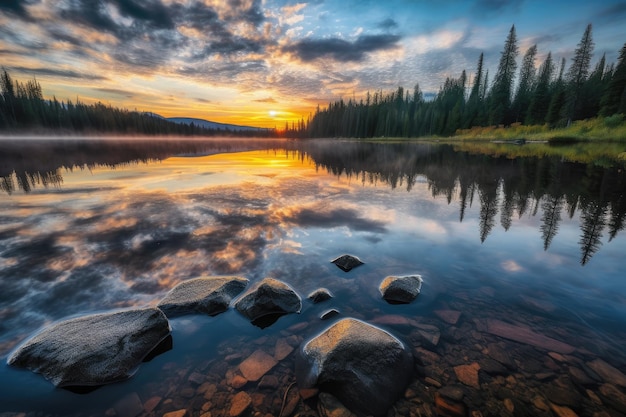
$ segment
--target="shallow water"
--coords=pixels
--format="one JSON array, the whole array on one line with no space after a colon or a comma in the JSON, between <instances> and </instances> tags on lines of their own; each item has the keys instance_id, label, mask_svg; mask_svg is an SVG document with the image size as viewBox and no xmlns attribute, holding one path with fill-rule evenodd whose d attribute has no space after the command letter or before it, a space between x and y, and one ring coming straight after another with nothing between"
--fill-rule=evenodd
<instances>
[{"instance_id":1,"label":"shallow water","mask_svg":"<svg viewBox=\"0 0 626 417\"><path fill-rule=\"evenodd\" d=\"M624 219L626 212L626 176L623 164L584 165L555 158L502 158L454 151L451 146L428 144L381 144L329 141L68 141L3 142L0 154L0 340L0 411L44 415L158 415L185 408L189 415L228 415L232 395L241 390L252 395L252 413L278 415L284 400L295 398L296 388L285 393L294 379L293 352L269 372L279 381L269 387L251 383L233 389L238 364L258 348L272 355L279 340L295 348L333 322L318 317L332 307L343 317L356 317L387 329L412 345L418 363L413 381L390 415L434 415L443 406L438 391L449 386L462 386L461 407L487 415L552 415L565 406L580 415L626 413L626 404L608 394L613 387L624 395L625 385L595 368L608 362L619 374L626 373L626 300ZM173 348L141 366L131 379L83 395L56 388L36 374L7 367L6 358L19 342L51 322L72 316L157 303L178 282L204 274L238 274L255 281L270 276L288 282L303 298L316 288L327 287L336 297L316 306L304 299L302 313L282 317L264 330L254 326L232 309L215 317L187 316L172 320ZM389 305L381 299L378 286L387 274L422 274L422 294L410 305ZM357 256L366 263L346 274L329 261L346 252ZM531 336L539 334L574 347L570 353L557 352ZM295 413L319 413L316 396L296 403ZM478 363L478 385L468 384L459 373ZM447 309L461 314L456 322L445 315ZM497 325L507 323L505 338ZM426 331L415 324L435 326Z\"/></svg>"}]
</instances>

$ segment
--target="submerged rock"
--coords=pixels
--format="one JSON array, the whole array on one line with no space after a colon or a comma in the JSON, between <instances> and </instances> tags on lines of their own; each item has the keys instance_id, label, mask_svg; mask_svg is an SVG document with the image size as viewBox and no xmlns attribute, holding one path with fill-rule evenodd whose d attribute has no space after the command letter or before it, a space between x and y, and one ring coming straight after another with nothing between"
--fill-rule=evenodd
<instances>
[{"instance_id":1,"label":"submerged rock","mask_svg":"<svg viewBox=\"0 0 626 417\"><path fill-rule=\"evenodd\" d=\"M251 320L257 320L263 316L284 314L300 312L302 304L300 296L288 285L281 281L271 278L265 278L257 283L236 301L235 308L245 316Z\"/></svg>"},{"instance_id":2,"label":"submerged rock","mask_svg":"<svg viewBox=\"0 0 626 417\"><path fill-rule=\"evenodd\" d=\"M232 299L244 290L249 281L246 278L234 276L207 276L197 278L182 282L175 287L161 300L157 306L160 309L170 318L187 314L196 313L203 313L214 316L227 310Z\"/></svg>"},{"instance_id":3,"label":"submerged rock","mask_svg":"<svg viewBox=\"0 0 626 417\"><path fill-rule=\"evenodd\" d=\"M8 364L14 366L28 369L41 374L57 386L95 386L123 380L130 377L144 358L163 340L169 336L171 330L167 318L161 310L154 308L142 309L84 316L59 322L48 327L27 341L9 357Z\"/></svg>"},{"instance_id":4,"label":"submerged rock","mask_svg":"<svg viewBox=\"0 0 626 417\"><path fill-rule=\"evenodd\" d=\"M348 318L339 321L303 345L296 362L296 369L298 384L301 389L316 387L337 397L340 401L354 412L361 415L384 415L390 407L403 393L412 375L413 363L413 356L404 343L386 331L356 319Z\"/></svg>"},{"instance_id":5,"label":"submerged rock","mask_svg":"<svg viewBox=\"0 0 626 417\"><path fill-rule=\"evenodd\" d=\"M354 268L364 264L359 258L349 255L345 254L341 256L330 262L334 264L345 272L348 272Z\"/></svg>"},{"instance_id":6,"label":"submerged rock","mask_svg":"<svg viewBox=\"0 0 626 417\"><path fill-rule=\"evenodd\" d=\"M329 300L333 298L332 294L328 289L324 288L319 288L310 293L307 297L310 300L315 304Z\"/></svg>"},{"instance_id":7,"label":"submerged rock","mask_svg":"<svg viewBox=\"0 0 626 417\"><path fill-rule=\"evenodd\" d=\"M408 275L406 276L388 276L380 284L379 289L384 300L393 303L410 303L419 295L423 281L420 275Z\"/></svg>"}]
</instances>

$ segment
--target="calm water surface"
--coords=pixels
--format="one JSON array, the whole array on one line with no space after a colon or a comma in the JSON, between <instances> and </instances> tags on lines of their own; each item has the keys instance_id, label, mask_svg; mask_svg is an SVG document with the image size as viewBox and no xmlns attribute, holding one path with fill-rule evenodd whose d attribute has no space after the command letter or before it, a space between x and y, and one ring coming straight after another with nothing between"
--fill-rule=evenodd
<instances>
[{"instance_id":1,"label":"calm water surface","mask_svg":"<svg viewBox=\"0 0 626 417\"><path fill-rule=\"evenodd\" d=\"M0 141L0 380L0 411L41 415L159 415L185 408L188 416L228 415L232 394L242 390L252 395L252 415L278 415L284 400L298 391L286 392L295 379L292 353L269 372L279 381L268 387L252 383L233 389L238 364L258 348L272 354L283 340L295 347L332 323L318 317L332 307L343 317L354 317L380 325L410 343L418 360L414 380L389 415L434 416L441 406L437 391L448 386L462 387L461 407L487 415L557 415L565 407L580 415L626 415L626 387L620 378L626 371L626 231L626 176L623 163L587 165L554 158L507 158L456 151L451 145L361 143L332 141L81 141ZM205 274L238 274L255 281L270 276L287 282L305 298L301 314L284 316L268 328L257 328L232 309L215 317L188 316L172 320L172 348L141 366L132 379L82 394L55 388L40 376L6 366L6 358L21 341L56 320L89 313L156 304L176 283ZM381 299L377 286L387 274L422 274L423 292L412 305L389 305ZM346 273L329 262L344 252L359 256L366 264ZM298 402L293 415L317 415L319 406L316 397ZM336 298L314 306L305 295L326 286ZM558 353L532 335L545 336L574 347L571 353ZM478 365L479 386L462 380L459 365Z\"/></svg>"}]
</instances>

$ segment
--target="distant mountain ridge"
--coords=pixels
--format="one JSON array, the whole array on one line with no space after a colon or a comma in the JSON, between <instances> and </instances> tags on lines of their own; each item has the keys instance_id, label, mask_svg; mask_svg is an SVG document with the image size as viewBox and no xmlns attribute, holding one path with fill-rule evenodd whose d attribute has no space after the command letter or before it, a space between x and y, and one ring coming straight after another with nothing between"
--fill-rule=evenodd
<instances>
[{"instance_id":1,"label":"distant mountain ridge","mask_svg":"<svg viewBox=\"0 0 626 417\"><path fill-rule=\"evenodd\" d=\"M196 126L208 129L217 130L242 131L252 131L265 132L271 129L256 127L239 125L220 123L197 118L183 117L174 117L166 118L155 113L148 113L149 115L179 124L191 125L192 123Z\"/></svg>"}]
</instances>

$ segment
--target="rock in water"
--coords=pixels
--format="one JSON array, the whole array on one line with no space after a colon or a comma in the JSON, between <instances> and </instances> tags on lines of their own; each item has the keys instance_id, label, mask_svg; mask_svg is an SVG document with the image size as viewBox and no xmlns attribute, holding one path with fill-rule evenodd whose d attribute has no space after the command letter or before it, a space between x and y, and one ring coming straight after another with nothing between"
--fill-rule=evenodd
<instances>
[{"instance_id":1,"label":"rock in water","mask_svg":"<svg viewBox=\"0 0 626 417\"><path fill-rule=\"evenodd\" d=\"M403 393L411 377L413 368L413 357L409 349L398 339L386 331L350 317L337 322L326 330L303 345L296 361L296 373L300 390L317 386L322 391L326 391L333 395L354 412L361 415L384 415L391 406Z\"/></svg>"},{"instance_id":2,"label":"rock in water","mask_svg":"<svg viewBox=\"0 0 626 417\"><path fill-rule=\"evenodd\" d=\"M330 262L333 263L345 272L349 272L352 269L364 264L359 258L350 255L344 254Z\"/></svg>"},{"instance_id":3,"label":"rock in water","mask_svg":"<svg viewBox=\"0 0 626 417\"><path fill-rule=\"evenodd\" d=\"M380 284L379 288L383 298L389 302L396 303L410 303L419 295L423 281L420 275L408 275L406 276L388 276Z\"/></svg>"},{"instance_id":4,"label":"rock in water","mask_svg":"<svg viewBox=\"0 0 626 417\"><path fill-rule=\"evenodd\" d=\"M197 278L182 282L175 287L161 300L157 306L160 309L170 318L187 314L196 313L204 313L212 316L223 312L227 310L233 297L236 296L243 291L249 282L246 278L234 276L207 276Z\"/></svg>"},{"instance_id":5,"label":"rock in water","mask_svg":"<svg viewBox=\"0 0 626 417\"><path fill-rule=\"evenodd\" d=\"M48 327L28 340L9 357L8 364L14 366L28 369L41 374L57 386L96 386L126 379L131 376L144 357L163 340L169 336L171 330L167 318L161 310L154 308L142 309L91 315L62 321Z\"/></svg>"},{"instance_id":6,"label":"rock in water","mask_svg":"<svg viewBox=\"0 0 626 417\"><path fill-rule=\"evenodd\" d=\"M315 290L308 295L307 298L313 302L315 304L329 300L333 298L332 294L328 289L324 288L320 288L316 290Z\"/></svg>"},{"instance_id":7,"label":"rock in water","mask_svg":"<svg viewBox=\"0 0 626 417\"><path fill-rule=\"evenodd\" d=\"M257 283L238 299L235 304L235 308L249 319L254 321L264 316L300 312L302 304L300 296L288 285L281 281L271 278L265 278Z\"/></svg>"}]
</instances>

